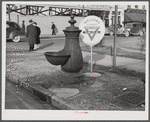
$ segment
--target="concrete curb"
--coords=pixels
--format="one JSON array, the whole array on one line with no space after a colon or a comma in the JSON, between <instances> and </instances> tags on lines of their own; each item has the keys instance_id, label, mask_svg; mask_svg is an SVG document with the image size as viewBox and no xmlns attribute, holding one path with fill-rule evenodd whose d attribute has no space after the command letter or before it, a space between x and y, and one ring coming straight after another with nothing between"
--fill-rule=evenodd
<instances>
[{"instance_id":1,"label":"concrete curb","mask_svg":"<svg viewBox=\"0 0 150 122\"><path fill-rule=\"evenodd\" d=\"M55 93L52 92L46 89L45 89L42 87L38 85L31 85L28 90L30 89L30 91L32 94L43 98L44 97L45 97L45 101L49 104L50 104L55 107L62 110L79 110L81 109L76 106L72 104L67 104L66 101L65 101L62 99L56 96Z\"/></svg>"}]
</instances>

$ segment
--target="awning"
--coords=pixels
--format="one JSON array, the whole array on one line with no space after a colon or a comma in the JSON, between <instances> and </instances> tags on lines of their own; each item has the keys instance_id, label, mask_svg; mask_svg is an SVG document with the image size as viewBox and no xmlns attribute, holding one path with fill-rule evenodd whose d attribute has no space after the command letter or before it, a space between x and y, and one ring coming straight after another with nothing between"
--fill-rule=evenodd
<instances>
[{"instance_id":1,"label":"awning","mask_svg":"<svg viewBox=\"0 0 150 122\"><path fill-rule=\"evenodd\" d=\"M125 13L124 20L124 22L146 22L146 14L130 13Z\"/></svg>"}]
</instances>

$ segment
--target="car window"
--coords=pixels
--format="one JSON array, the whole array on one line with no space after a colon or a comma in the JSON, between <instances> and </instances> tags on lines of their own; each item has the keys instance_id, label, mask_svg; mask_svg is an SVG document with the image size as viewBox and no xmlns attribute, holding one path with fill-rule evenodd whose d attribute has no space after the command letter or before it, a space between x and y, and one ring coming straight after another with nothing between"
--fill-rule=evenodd
<instances>
[{"instance_id":1,"label":"car window","mask_svg":"<svg viewBox=\"0 0 150 122\"><path fill-rule=\"evenodd\" d=\"M137 24L136 27L142 27L142 25L141 24Z\"/></svg>"},{"instance_id":2,"label":"car window","mask_svg":"<svg viewBox=\"0 0 150 122\"><path fill-rule=\"evenodd\" d=\"M17 30L18 28L19 30L19 27L15 22L14 24Z\"/></svg>"},{"instance_id":3,"label":"car window","mask_svg":"<svg viewBox=\"0 0 150 122\"><path fill-rule=\"evenodd\" d=\"M142 27L142 25L140 24L134 24L133 27Z\"/></svg>"},{"instance_id":4,"label":"car window","mask_svg":"<svg viewBox=\"0 0 150 122\"><path fill-rule=\"evenodd\" d=\"M118 25L119 28L123 27L121 26L123 25Z\"/></svg>"},{"instance_id":5,"label":"car window","mask_svg":"<svg viewBox=\"0 0 150 122\"><path fill-rule=\"evenodd\" d=\"M9 23L10 28L19 29L18 25L14 23Z\"/></svg>"},{"instance_id":6,"label":"car window","mask_svg":"<svg viewBox=\"0 0 150 122\"><path fill-rule=\"evenodd\" d=\"M126 24L125 27L132 27L132 25L130 24Z\"/></svg>"}]
</instances>

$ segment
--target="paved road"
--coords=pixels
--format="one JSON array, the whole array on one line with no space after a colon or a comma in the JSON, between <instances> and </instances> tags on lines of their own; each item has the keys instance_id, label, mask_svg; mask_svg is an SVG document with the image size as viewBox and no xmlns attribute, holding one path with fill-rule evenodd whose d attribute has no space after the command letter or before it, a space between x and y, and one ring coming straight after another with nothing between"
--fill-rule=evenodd
<instances>
[{"instance_id":1,"label":"paved road","mask_svg":"<svg viewBox=\"0 0 150 122\"><path fill-rule=\"evenodd\" d=\"M42 109L46 109L55 110L57 109L43 102L40 102L28 93L22 89L18 88L20 89L16 90L16 86L10 82L6 82L6 92L5 105L5 109L39 109L37 110Z\"/></svg>"}]
</instances>

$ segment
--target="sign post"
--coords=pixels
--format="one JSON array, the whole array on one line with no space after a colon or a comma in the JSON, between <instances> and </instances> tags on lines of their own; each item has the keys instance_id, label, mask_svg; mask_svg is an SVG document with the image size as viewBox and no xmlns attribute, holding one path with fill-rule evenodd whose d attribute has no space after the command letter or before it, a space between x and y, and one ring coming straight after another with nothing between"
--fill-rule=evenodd
<instances>
[{"instance_id":1,"label":"sign post","mask_svg":"<svg viewBox=\"0 0 150 122\"><path fill-rule=\"evenodd\" d=\"M93 72L93 67L92 54L92 45L91 47L91 72Z\"/></svg>"},{"instance_id":2,"label":"sign post","mask_svg":"<svg viewBox=\"0 0 150 122\"><path fill-rule=\"evenodd\" d=\"M80 36L83 42L91 47L91 73L93 72L93 68L92 53L92 47L97 44L101 41L105 33L105 27L104 23L99 17L95 16L87 16L89 17L85 17L80 23L79 28L83 31L80 34Z\"/></svg>"},{"instance_id":3,"label":"sign post","mask_svg":"<svg viewBox=\"0 0 150 122\"><path fill-rule=\"evenodd\" d=\"M114 45L113 52L114 50L113 63L113 69L117 68L116 67L116 48L117 34L117 27L118 13L118 7L119 6L115 5L115 26L114 30L115 28L114 32L115 30L114 39Z\"/></svg>"}]
</instances>

